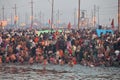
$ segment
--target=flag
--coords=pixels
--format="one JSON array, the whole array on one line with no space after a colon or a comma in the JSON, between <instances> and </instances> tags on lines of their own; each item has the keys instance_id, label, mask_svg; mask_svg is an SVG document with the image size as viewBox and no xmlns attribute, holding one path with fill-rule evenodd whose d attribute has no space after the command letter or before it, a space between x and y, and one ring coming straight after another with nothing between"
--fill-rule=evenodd
<instances>
[{"instance_id":1,"label":"flag","mask_svg":"<svg viewBox=\"0 0 120 80\"><path fill-rule=\"evenodd\" d=\"M113 29L114 27L114 19L112 19L111 26Z\"/></svg>"},{"instance_id":2,"label":"flag","mask_svg":"<svg viewBox=\"0 0 120 80\"><path fill-rule=\"evenodd\" d=\"M51 24L50 18L48 21L49 24Z\"/></svg>"},{"instance_id":3,"label":"flag","mask_svg":"<svg viewBox=\"0 0 120 80\"><path fill-rule=\"evenodd\" d=\"M71 23L69 21L67 28L70 29L71 29Z\"/></svg>"},{"instance_id":4,"label":"flag","mask_svg":"<svg viewBox=\"0 0 120 80\"><path fill-rule=\"evenodd\" d=\"M3 27L7 26L7 21L3 20L5 21L1 21L1 26Z\"/></svg>"}]
</instances>

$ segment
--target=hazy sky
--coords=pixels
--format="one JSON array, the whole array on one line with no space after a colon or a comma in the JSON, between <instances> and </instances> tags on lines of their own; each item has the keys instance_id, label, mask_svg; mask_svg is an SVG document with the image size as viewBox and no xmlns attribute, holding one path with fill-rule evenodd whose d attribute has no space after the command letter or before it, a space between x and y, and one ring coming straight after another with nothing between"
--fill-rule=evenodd
<instances>
[{"instance_id":1,"label":"hazy sky","mask_svg":"<svg viewBox=\"0 0 120 80\"><path fill-rule=\"evenodd\" d=\"M118 0L81 0L81 10L86 10L87 12L88 18L91 18L92 14L92 10L94 9L94 5L99 6L100 22L100 24L104 24L109 25L111 21L112 18L116 19L115 20L115 24L117 24L117 10ZM31 0L0 0L0 15L2 15L2 7L4 4L5 10L5 14L6 18L10 18L11 13L14 14L14 9L12 9L14 6L15 3L17 6L17 13L20 17L19 16L20 22L24 22L25 20L25 15L27 20L28 18L28 22L30 21L29 18L29 17L31 13L31 3L30 5ZM60 21L63 22L67 22L67 24L70 20L71 23L74 23L74 11L78 9L78 0L54 0L55 1L54 10L54 21L55 23L57 11L60 10ZM48 22L48 19L50 19L51 13L51 2L52 0L33 0L34 2L34 17L35 15L37 19L38 18L40 17L39 15L41 11L42 14L42 19L44 22ZM96 12L96 16L98 13L99 12Z\"/></svg>"}]
</instances>

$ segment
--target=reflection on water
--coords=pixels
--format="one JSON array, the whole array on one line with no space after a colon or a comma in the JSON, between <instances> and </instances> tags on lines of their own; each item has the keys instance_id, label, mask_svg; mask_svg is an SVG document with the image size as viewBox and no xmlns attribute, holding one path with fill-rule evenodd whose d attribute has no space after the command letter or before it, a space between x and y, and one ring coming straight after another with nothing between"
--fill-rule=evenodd
<instances>
[{"instance_id":1,"label":"reflection on water","mask_svg":"<svg viewBox=\"0 0 120 80\"><path fill-rule=\"evenodd\" d=\"M48 64L46 67L46 69L41 65L40 64L28 65L11 64L7 64L3 65L0 65L0 80L120 80L120 68L110 67L94 67L92 68L84 66L78 65L73 66L75 67L70 67L67 65L62 66L58 65L52 65Z\"/></svg>"}]
</instances>

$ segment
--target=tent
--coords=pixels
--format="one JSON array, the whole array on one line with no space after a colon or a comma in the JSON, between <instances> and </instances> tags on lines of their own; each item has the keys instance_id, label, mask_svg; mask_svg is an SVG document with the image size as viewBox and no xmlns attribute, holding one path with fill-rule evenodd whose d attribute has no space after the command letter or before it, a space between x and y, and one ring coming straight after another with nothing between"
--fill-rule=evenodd
<instances>
[{"instance_id":1,"label":"tent","mask_svg":"<svg viewBox=\"0 0 120 80\"><path fill-rule=\"evenodd\" d=\"M50 33L51 32L51 30L40 30L39 32L38 30L38 35L40 35L42 33ZM62 32L62 30L57 30L58 31L58 32ZM53 29L52 32L55 32L56 30L54 30Z\"/></svg>"},{"instance_id":2,"label":"tent","mask_svg":"<svg viewBox=\"0 0 120 80\"><path fill-rule=\"evenodd\" d=\"M114 33L113 30L108 30L100 29L96 29L96 32L99 38L102 32L104 34L108 33L112 33L113 34Z\"/></svg>"}]
</instances>

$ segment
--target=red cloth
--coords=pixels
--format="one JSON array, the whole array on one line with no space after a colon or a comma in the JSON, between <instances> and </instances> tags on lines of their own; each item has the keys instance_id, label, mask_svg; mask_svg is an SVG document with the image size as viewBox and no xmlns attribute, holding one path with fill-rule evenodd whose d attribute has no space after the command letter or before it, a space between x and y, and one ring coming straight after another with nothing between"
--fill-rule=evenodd
<instances>
[{"instance_id":1,"label":"red cloth","mask_svg":"<svg viewBox=\"0 0 120 80\"><path fill-rule=\"evenodd\" d=\"M39 40L39 38L37 37L35 37L34 41L36 44Z\"/></svg>"},{"instance_id":2,"label":"red cloth","mask_svg":"<svg viewBox=\"0 0 120 80\"><path fill-rule=\"evenodd\" d=\"M68 49L70 55L71 53L72 55L72 49Z\"/></svg>"},{"instance_id":3,"label":"red cloth","mask_svg":"<svg viewBox=\"0 0 120 80\"><path fill-rule=\"evenodd\" d=\"M69 21L68 25L68 29L71 29L71 23Z\"/></svg>"},{"instance_id":4,"label":"red cloth","mask_svg":"<svg viewBox=\"0 0 120 80\"><path fill-rule=\"evenodd\" d=\"M114 20L113 18L111 24L112 28L114 28Z\"/></svg>"},{"instance_id":5,"label":"red cloth","mask_svg":"<svg viewBox=\"0 0 120 80\"><path fill-rule=\"evenodd\" d=\"M50 18L48 22L50 25L51 23Z\"/></svg>"}]
</instances>

